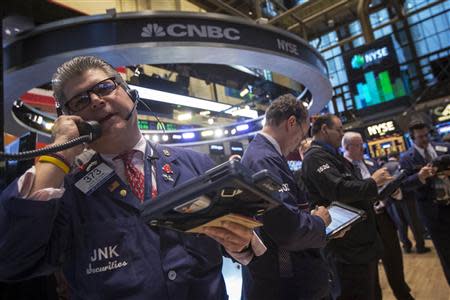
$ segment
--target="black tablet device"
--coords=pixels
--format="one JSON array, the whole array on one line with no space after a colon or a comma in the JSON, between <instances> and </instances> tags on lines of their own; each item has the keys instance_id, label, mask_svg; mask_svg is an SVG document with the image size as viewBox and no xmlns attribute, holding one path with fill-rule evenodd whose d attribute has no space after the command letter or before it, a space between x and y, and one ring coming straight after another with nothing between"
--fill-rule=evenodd
<instances>
[{"instance_id":1,"label":"black tablet device","mask_svg":"<svg viewBox=\"0 0 450 300\"><path fill-rule=\"evenodd\" d=\"M395 192L401 185L404 180L407 176L406 172L403 170L399 170L394 176L393 180L386 184L381 188L379 189L378 193L381 200L385 199Z\"/></svg>"},{"instance_id":2,"label":"black tablet device","mask_svg":"<svg viewBox=\"0 0 450 300\"><path fill-rule=\"evenodd\" d=\"M254 173L236 160L232 160L217 166L209 170L204 174L191 179L160 195L152 201L144 204L141 213L141 218L151 226L160 226L182 231L195 231L201 226L220 218L236 221L249 227L254 227L263 225L257 221L252 222L256 216L260 215L281 204L275 197L281 186L266 170Z\"/></svg>"},{"instance_id":3,"label":"black tablet device","mask_svg":"<svg viewBox=\"0 0 450 300\"><path fill-rule=\"evenodd\" d=\"M337 234L342 230L355 223L364 219L365 217L365 212L363 211L336 201L331 203L331 204L328 208L329 213L330 213L332 221L328 227L326 228L326 232L327 238L331 238Z\"/></svg>"}]
</instances>

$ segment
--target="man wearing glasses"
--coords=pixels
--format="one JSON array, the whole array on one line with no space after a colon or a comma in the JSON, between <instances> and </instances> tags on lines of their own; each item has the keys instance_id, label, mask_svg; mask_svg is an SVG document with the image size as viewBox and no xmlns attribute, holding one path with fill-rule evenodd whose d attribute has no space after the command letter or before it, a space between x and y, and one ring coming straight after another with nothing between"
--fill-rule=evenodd
<instances>
[{"instance_id":1,"label":"man wearing glasses","mask_svg":"<svg viewBox=\"0 0 450 300\"><path fill-rule=\"evenodd\" d=\"M83 121L93 120L99 122L103 135L88 146L97 152L88 163L76 170L71 170L74 158L82 152L81 146L62 151L54 155L42 156L31 170L7 188L0 197L0 281L22 280L51 273L62 266L73 299L227 299L225 286L221 273L222 255L221 246L231 255L245 264L254 257L254 244L262 246L252 231L235 223L226 223L221 227L208 227L203 235L189 235L161 228L151 228L139 219L140 208L144 201L152 201L156 196L193 177L200 175L214 165L206 155L187 150L171 148L146 142L138 128L136 106L137 94L130 90L120 75L107 63L95 57L76 57L59 67L52 80L55 99L64 114L57 119L53 128L54 144L61 144L79 136L77 125Z\"/></svg>"},{"instance_id":2,"label":"man wearing glasses","mask_svg":"<svg viewBox=\"0 0 450 300\"><path fill-rule=\"evenodd\" d=\"M375 292L377 273L377 263L381 250L381 242L376 229L372 200L378 196L377 186L381 186L392 178L384 168L375 171L371 178L363 179L358 171L338 152L344 132L340 119L336 115L320 115L313 124L312 128L313 140L310 149L306 151L302 166L302 174L304 183L312 202L318 205L328 206L332 201L339 201L366 211L367 219L352 226L343 238L330 240L324 249L332 267L336 269L338 286L341 286L332 292L340 299L355 299L368 300L375 299Z\"/></svg>"},{"instance_id":3,"label":"man wearing glasses","mask_svg":"<svg viewBox=\"0 0 450 300\"><path fill-rule=\"evenodd\" d=\"M296 150L308 131L309 125L308 112L302 102L296 100L294 96L288 94L276 98L266 111L266 121L262 131L257 134L249 145L241 161L246 166L256 172L265 169L280 183L281 187L277 195L284 205L265 214L263 218L264 227L259 232L268 249L266 253L248 265L252 278L252 282L244 280L244 290L248 291L247 298L251 300L268 299L281 299L285 300L296 299L321 299L328 296L328 269L318 250L326 244L325 229L330 223L331 219L327 209L323 207L319 207L310 214L308 210L308 205L304 195L298 188L293 174L286 161L286 156Z\"/></svg>"}]
</instances>

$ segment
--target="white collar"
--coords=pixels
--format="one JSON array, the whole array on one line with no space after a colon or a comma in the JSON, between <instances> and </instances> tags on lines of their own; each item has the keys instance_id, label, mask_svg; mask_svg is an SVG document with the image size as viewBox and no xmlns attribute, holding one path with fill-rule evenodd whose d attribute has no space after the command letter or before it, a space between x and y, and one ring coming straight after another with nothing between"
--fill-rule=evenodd
<instances>
[{"instance_id":1,"label":"white collar","mask_svg":"<svg viewBox=\"0 0 450 300\"><path fill-rule=\"evenodd\" d=\"M146 147L147 143L146 140L142 134L138 142L134 145L132 149L137 151L139 154L139 158L143 160L146 151ZM113 165L113 159L118 155L116 154L100 154L102 158L107 164L112 165ZM153 149L150 148L151 152L150 155L152 155Z\"/></svg>"},{"instance_id":2,"label":"white collar","mask_svg":"<svg viewBox=\"0 0 450 300\"><path fill-rule=\"evenodd\" d=\"M428 143L427 150L431 157L434 158L437 156L437 155L434 149L431 144L432 143ZM414 143L413 142L413 147L418 151L421 156L425 158L425 149L423 148L421 148Z\"/></svg>"},{"instance_id":3,"label":"white collar","mask_svg":"<svg viewBox=\"0 0 450 300\"><path fill-rule=\"evenodd\" d=\"M283 156L279 143L270 135L261 131L260 130L259 134L263 135L263 136L269 140L269 141L275 148L280 155Z\"/></svg>"}]
</instances>

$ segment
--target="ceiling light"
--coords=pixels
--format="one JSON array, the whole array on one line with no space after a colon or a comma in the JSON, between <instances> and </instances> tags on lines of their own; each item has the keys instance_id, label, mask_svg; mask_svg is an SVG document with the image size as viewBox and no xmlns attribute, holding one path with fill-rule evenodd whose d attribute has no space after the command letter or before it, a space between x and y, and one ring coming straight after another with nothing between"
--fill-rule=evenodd
<instances>
[{"instance_id":1,"label":"ceiling light","mask_svg":"<svg viewBox=\"0 0 450 300\"><path fill-rule=\"evenodd\" d=\"M171 137L175 140L178 140L182 138L182 136L178 134L175 134Z\"/></svg>"},{"instance_id":2,"label":"ceiling light","mask_svg":"<svg viewBox=\"0 0 450 300\"><path fill-rule=\"evenodd\" d=\"M231 114L234 116L240 116L249 118L254 119L258 117L258 112L255 110L251 110L247 105L246 107L242 109L235 107L233 107L224 112L230 114Z\"/></svg>"},{"instance_id":3,"label":"ceiling light","mask_svg":"<svg viewBox=\"0 0 450 300\"><path fill-rule=\"evenodd\" d=\"M180 95L147 88L137 86L133 85L129 85L130 88L137 90L141 99L145 99L167 103L187 107L202 109L210 111L219 112L224 112L232 115L230 108L237 111L237 108L230 105L213 101L210 101L188 96ZM254 119L258 117L257 110L244 110L237 113L235 115Z\"/></svg>"},{"instance_id":4,"label":"ceiling light","mask_svg":"<svg viewBox=\"0 0 450 300\"><path fill-rule=\"evenodd\" d=\"M184 106L202 109L211 111L220 112L229 109L231 105L217 102L204 100L192 97L171 93L161 91L153 89L145 88L133 85L129 85L130 89L135 89L138 91L140 98L145 99L167 103Z\"/></svg>"},{"instance_id":5,"label":"ceiling light","mask_svg":"<svg viewBox=\"0 0 450 300\"><path fill-rule=\"evenodd\" d=\"M44 125L45 129L50 130L51 130L54 124L49 122L44 122Z\"/></svg>"},{"instance_id":6,"label":"ceiling light","mask_svg":"<svg viewBox=\"0 0 450 300\"><path fill-rule=\"evenodd\" d=\"M186 112L188 113L183 113L178 115L177 118L180 121L187 121L192 119L192 113L190 112Z\"/></svg>"},{"instance_id":7,"label":"ceiling light","mask_svg":"<svg viewBox=\"0 0 450 300\"><path fill-rule=\"evenodd\" d=\"M182 134L183 139L191 139L195 137L195 133L191 132L187 132Z\"/></svg>"},{"instance_id":8,"label":"ceiling light","mask_svg":"<svg viewBox=\"0 0 450 300\"><path fill-rule=\"evenodd\" d=\"M159 136L158 135L154 135L153 134L152 139L154 142L158 142L159 140Z\"/></svg>"},{"instance_id":9,"label":"ceiling light","mask_svg":"<svg viewBox=\"0 0 450 300\"><path fill-rule=\"evenodd\" d=\"M240 93L240 97L242 98L244 97L250 92L248 88L245 88L241 90Z\"/></svg>"},{"instance_id":10,"label":"ceiling light","mask_svg":"<svg viewBox=\"0 0 450 300\"><path fill-rule=\"evenodd\" d=\"M236 126L236 130L239 131L244 131L249 129L249 125L247 124L243 124Z\"/></svg>"},{"instance_id":11,"label":"ceiling light","mask_svg":"<svg viewBox=\"0 0 450 300\"><path fill-rule=\"evenodd\" d=\"M210 125L214 124L214 119L213 118L209 118L208 120L208 124Z\"/></svg>"},{"instance_id":12,"label":"ceiling light","mask_svg":"<svg viewBox=\"0 0 450 300\"><path fill-rule=\"evenodd\" d=\"M234 65L229 65L233 68L234 68L238 70L254 76L259 77L260 77L260 75L249 68L245 67L246 66Z\"/></svg>"},{"instance_id":13,"label":"ceiling light","mask_svg":"<svg viewBox=\"0 0 450 300\"><path fill-rule=\"evenodd\" d=\"M213 130L208 130L201 132L201 136L204 137L208 137L213 135L214 134Z\"/></svg>"},{"instance_id":14,"label":"ceiling light","mask_svg":"<svg viewBox=\"0 0 450 300\"><path fill-rule=\"evenodd\" d=\"M168 141L169 138L168 135L163 135L162 138L163 141Z\"/></svg>"},{"instance_id":15,"label":"ceiling light","mask_svg":"<svg viewBox=\"0 0 450 300\"><path fill-rule=\"evenodd\" d=\"M203 116L207 116L210 115L211 112L208 110L204 111L201 111L199 114Z\"/></svg>"},{"instance_id":16,"label":"ceiling light","mask_svg":"<svg viewBox=\"0 0 450 300\"><path fill-rule=\"evenodd\" d=\"M221 137L223 134L223 130L221 129L216 129L215 132L215 137Z\"/></svg>"}]
</instances>

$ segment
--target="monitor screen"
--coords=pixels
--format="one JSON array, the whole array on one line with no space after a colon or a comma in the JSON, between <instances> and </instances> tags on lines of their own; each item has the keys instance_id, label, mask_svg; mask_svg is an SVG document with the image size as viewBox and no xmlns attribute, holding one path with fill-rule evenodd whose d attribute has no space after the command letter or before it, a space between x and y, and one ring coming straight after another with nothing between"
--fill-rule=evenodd
<instances>
[{"instance_id":1,"label":"monitor screen","mask_svg":"<svg viewBox=\"0 0 450 300\"><path fill-rule=\"evenodd\" d=\"M301 169L302 163L302 161L298 160L288 160L287 162L290 169L290 170L294 172L300 169Z\"/></svg>"},{"instance_id":2,"label":"monitor screen","mask_svg":"<svg viewBox=\"0 0 450 300\"><path fill-rule=\"evenodd\" d=\"M381 146L381 148L386 149L391 147L392 146L391 142L385 142L387 143L382 143Z\"/></svg>"},{"instance_id":3,"label":"monitor screen","mask_svg":"<svg viewBox=\"0 0 450 300\"><path fill-rule=\"evenodd\" d=\"M402 76L399 66L396 53L390 36L382 39L377 40L371 44L356 48L344 54L344 61L349 81L349 85L350 91L355 101L356 107L358 110L391 101L408 95L410 90L408 76Z\"/></svg>"},{"instance_id":4,"label":"monitor screen","mask_svg":"<svg viewBox=\"0 0 450 300\"><path fill-rule=\"evenodd\" d=\"M210 154L220 155L224 155L224 148L223 144L219 143L221 144L210 144L209 147Z\"/></svg>"},{"instance_id":5,"label":"monitor screen","mask_svg":"<svg viewBox=\"0 0 450 300\"><path fill-rule=\"evenodd\" d=\"M230 143L230 152L232 155L235 154L242 156L244 152L244 148L242 143L241 142L237 142L233 141L231 142Z\"/></svg>"},{"instance_id":6,"label":"monitor screen","mask_svg":"<svg viewBox=\"0 0 450 300\"><path fill-rule=\"evenodd\" d=\"M443 136L449 133L450 131L450 122L447 122L443 123L435 125L436 130L438 131L439 135Z\"/></svg>"}]
</instances>

